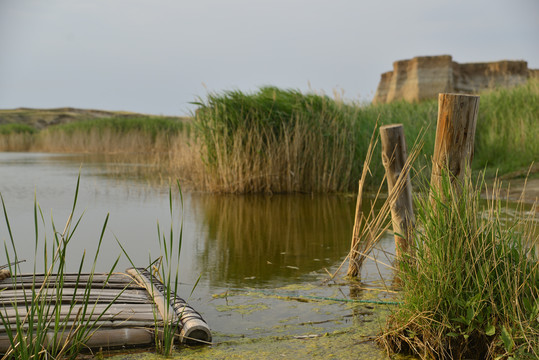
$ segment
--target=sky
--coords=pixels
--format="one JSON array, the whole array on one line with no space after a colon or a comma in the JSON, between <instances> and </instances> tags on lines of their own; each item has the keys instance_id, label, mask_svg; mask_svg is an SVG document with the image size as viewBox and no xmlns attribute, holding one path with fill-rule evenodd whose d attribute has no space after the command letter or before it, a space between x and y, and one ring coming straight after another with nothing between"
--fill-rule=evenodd
<instances>
[{"instance_id":1,"label":"sky","mask_svg":"<svg viewBox=\"0 0 539 360\"><path fill-rule=\"evenodd\" d=\"M370 0L9 0L0 0L0 109L23 107L43 108L70 107L131 111L159 115L187 115L194 110L193 102L211 92L222 92L228 90L256 91L261 86L270 85L333 95L335 91L348 100L366 102L373 98L381 73L392 70L393 61L419 56L450 54L456 62L477 62L506 60L526 60L530 68L539 68L539 0Z\"/></svg>"}]
</instances>

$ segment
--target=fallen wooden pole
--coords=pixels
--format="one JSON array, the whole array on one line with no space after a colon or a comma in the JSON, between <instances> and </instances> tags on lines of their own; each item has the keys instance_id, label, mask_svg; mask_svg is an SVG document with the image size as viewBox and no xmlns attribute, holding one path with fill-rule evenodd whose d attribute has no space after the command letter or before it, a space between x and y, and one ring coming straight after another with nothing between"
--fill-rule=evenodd
<instances>
[{"instance_id":1,"label":"fallen wooden pole","mask_svg":"<svg viewBox=\"0 0 539 360\"><path fill-rule=\"evenodd\" d=\"M413 210L412 189L409 173L409 169L406 168L407 160L407 149L404 134L404 129L402 124L385 125L380 128L380 133L382 148L382 160L386 173L388 188L388 193L396 191L397 195L391 205L392 224L394 233L397 259L401 258L403 253L409 253L411 237L415 223L415 219ZM406 177L399 182L401 176Z\"/></svg>"},{"instance_id":2,"label":"fallen wooden pole","mask_svg":"<svg viewBox=\"0 0 539 360\"><path fill-rule=\"evenodd\" d=\"M434 190L441 194L442 177L445 171L450 175L452 187L456 190L458 195L460 185L466 173L469 172L471 163L473 158L474 141L479 103L479 96L443 93L439 94L438 107L438 114L433 163L431 178L431 197Z\"/></svg>"}]
</instances>

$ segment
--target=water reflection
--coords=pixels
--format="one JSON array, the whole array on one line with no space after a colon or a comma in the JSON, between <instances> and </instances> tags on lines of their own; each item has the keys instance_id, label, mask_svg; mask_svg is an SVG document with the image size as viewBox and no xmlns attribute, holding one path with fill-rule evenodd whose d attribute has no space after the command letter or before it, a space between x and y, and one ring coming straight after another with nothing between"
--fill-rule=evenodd
<instances>
[{"instance_id":1,"label":"water reflection","mask_svg":"<svg viewBox=\"0 0 539 360\"><path fill-rule=\"evenodd\" d=\"M207 272L211 285L222 285L227 284L236 285L245 284L267 285L277 282L282 282L283 278L292 278L328 267L343 258L349 249L354 211L354 201L348 198L333 196L324 196L280 195L278 196L203 196L192 202L206 236L203 237L204 249L199 255L199 263Z\"/></svg>"},{"instance_id":2,"label":"water reflection","mask_svg":"<svg viewBox=\"0 0 539 360\"><path fill-rule=\"evenodd\" d=\"M320 286L320 278L327 278L324 267L333 272L348 253L355 208L355 197L290 195L272 196L221 196L184 192L183 239L180 263L180 281L194 285L200 275L200 282L188 302L208 320L217 341L239 336L254 337L277 333L302 334L314 331L310 323L324 324L315 330L323 333L346 325L353 313L349 304L287 301L273 296L299 290L304 295L331 297L347 297L347 293L336 287ZM32 271L34 254L33 211L34 193L42 206L46 222L52 213L58 226L62 228L71 207L76 180L82 165L81 187L78 202L79 214L85 210L84 217L71 244L68 271L76 271L80 257L85 250L92 259L105 217L110 212L108 227L96 271L107 271L121 252L114 238L119 239L136 265L147 265L150 252L154 260L159 253L156 235L156 221L166 229L170 221L169 206L169 181L145 172L152 166L96 156L0 153L0 191L6 200L12 228L21 257L27 259L23 271ZM254 295L234 288L262 288L270 293ZM0 241L10 242L5 224L0 222ZM180 294L188 298L192 285L183 285ZM385 249L391 248L393 241L391 236L381 242ZM364 270L378 276L378 268L366 266ZM123 258L118 268L122 270L131 265ZM180 220L180 212L176 211L174 221L177 230ZM0 252L0 265L8 260ZM225 293L224 297L212 296ZM47 230L50 238L50 225Z\"/></svg>"}]
</instances>

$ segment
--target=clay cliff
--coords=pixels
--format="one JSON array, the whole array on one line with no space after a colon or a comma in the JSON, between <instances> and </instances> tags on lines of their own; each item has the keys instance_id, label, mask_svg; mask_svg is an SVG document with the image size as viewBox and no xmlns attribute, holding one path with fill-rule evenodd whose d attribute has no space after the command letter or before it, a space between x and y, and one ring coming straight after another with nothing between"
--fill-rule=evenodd
<instances>
[{"instance_id":1,"label":"clay cliff","mask_svg":"<svg viewBox=\"0 0 539 360\"><path fill-rule=\"evenodd\" d=\"M452 60L451 55L443 55L439 56L424 56L406 60L400 60L393 63L393 71L383 73L372 103L387 103L397 100L403 100L414 102L437 97L439 92L466 93L475 93L493 87L509 87L525 83L529 77L538 77L539 70L528 69L527 61L510 61L506 60L494 62L480 63L468 63L460 64Z\"/></svg>"}]
</instances>

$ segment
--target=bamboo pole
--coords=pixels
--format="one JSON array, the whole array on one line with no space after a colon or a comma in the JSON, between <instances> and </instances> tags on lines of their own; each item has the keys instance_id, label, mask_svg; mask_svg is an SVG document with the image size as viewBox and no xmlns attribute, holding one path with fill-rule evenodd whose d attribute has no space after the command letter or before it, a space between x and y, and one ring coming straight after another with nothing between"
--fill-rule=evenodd
<instances>
[{"instance_id":1,"label":"bamboo pole","mask_svg":"<svg viewBox=\"0 0 539 360\"><path fill-rule=\"evenodd\" d=\"M401 258L403 253L409 253L411 236L415 223L412 198L412 188L408 169L406 169L407 157L407 149L404 134L404 129L402 124L393 124L380 127L380 133L382 148L382 160L386 173L388 188L388 192L397 191L397 195L391 205L392 222L395 240L397 259ZM402 175L406 177L400 188L396 188L397 182Z\"/></svg>"},{"instance_id":2,"label":"bamboo pole","mask_svg":"<svg viewBox=\"0 0 539 360\"><path fill-rule=\"evenodd\" d=\"M450 173L452 186L458 193L459 189L459 185L469 171L473 157L473 153L475 133L479 103L479 96L443 93L439 94L438 107L438 114L433 163L431 178L431 197L433 190L441 193L442 174L445 170Z\"/></svg>"},{"instance_id":3,"label":"bamboo pole","mask_svg":"<svg viewBox=\"0 0 539 360\"><path fill-rule=\"evenodd\" d=\"M136 268L131 268L126 271L143 285L153 297L155 303L164 321L168 321L178 323L181 328L179 335L180 342L192 345L203 343L211 343L211 332L208 326L199 313L198 313L182 299L177 296L167 300L164 296L164 285L152 276L149 272L144 269Z\"/></svg>"},{"instance_id":4,"label":"bamboo pole","mask_svg":"<svg viewBox=\"0 0 539 360\"><path fill-rule=\"evenodd\" d=\"M91 333L89 338L85 344L90 348L108 348L126 346L137 346L152 345L154 338L152 331L143 327L131 328L110 328L102 327ZM4 334L0 334L0 353L4 354L9 350L11 343L8 336ZM50 330L47 334L44 346L54 343L54 331ZM59 344L62 344L68 341L70 334L63 334L55 341Z\"/></svg>"}]
</instances>

